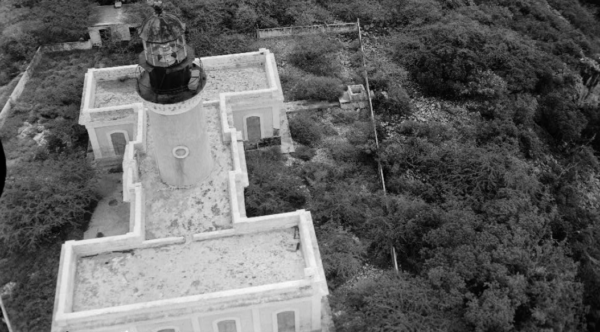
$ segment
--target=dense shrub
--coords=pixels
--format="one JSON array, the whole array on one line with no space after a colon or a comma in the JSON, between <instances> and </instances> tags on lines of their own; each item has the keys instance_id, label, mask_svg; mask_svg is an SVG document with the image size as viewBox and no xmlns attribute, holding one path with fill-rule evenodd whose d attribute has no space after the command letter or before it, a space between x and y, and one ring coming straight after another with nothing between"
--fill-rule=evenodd
<instances>
[{"instance_id":1,"label":"dense shrub","mask_svg":"<svg viewBox=\"0 0 600 332\"><path fill-rule=\"evenodd\" d=\"M600 28L597 21L594 17L594 11L581 5L579 1L575 2L562 0L550 0L549 3L552 7L556 9L576 27L589 36L594 37L600 34Z\"/></svg>"},{"instance_id":2,"label":"dense shrub","mask_svg":"<svg viewBox=\"0 0 600 332\"><path fill-rule=\"evenodd\" d=\"M347 131L344 135L348 142L348 143L352 145L358 153L357 157L357 161L366 162L373 162L377 152L377 148L375 142L375 136L373 130L373 124L369 121L357 121L352 124L351 129ZM385 137L378 132L379 138L381 139Z\"/></svg>"},{"instance_id":3,"label":"dense shrub","mask_svg":"<svg viewBox=\"0 0 600 332\"><path fill-rule=\"evenodd\" d=\"M431 0L406 0L402 1L393 2L397 7L397 9L392 7L392 10L394 23L404 26L409 24L414 25L420 25L434 23L440 20L443 12L441 3L439 1ZM387 4L389 8L391 4Z\"/></svg>"},{"instance_id":4,"label":"dense shrub","mask_svg":"<svg viewBox=\"0 0 600 332\"><path fill-rule=\"evenodd\" d=\"M316 178L311 191L311 199L307 207L312 211L315 224L320 225L331 224L340 226L358 236L363 237L368 231L368 226L365 221L369 219L373 215L379 215L381 210L380 199L380 193L375 193L371 192L359 177L355 174L348 178L349 173L345 173L346 177L346 181L342 181L344 173L342 172L336 174L337 170L329 170L321 166L322 169L313 173ZM338 163L335 168L341 168L345 163ZM375 179L369 179L373 181L378 181Z\"/></svg>"},{"instance_id":5,"label":"dense shrub","mask_svg":"<svg viewBox=\"0 0 600 332\"><path fill-rule=\"evenodd\" d=\"M318 229L317 236L322 257L322 260L329 288L336 288L360 272L362 268L364 257L366 252L365 247L356 236L340 227L333 224L329 224Z\"/></svg>"},{"instance_id":6,"label":"dense shrub","mask_svg":"<svg viewBox=\"0 0 600 332\"><path fill-rule=\"evenodd\" d=\"M513 92L535 91L538 80L537 73L558 70L560 63L554 58L531 47L528 40L510 31L499 28L492 29L469 18L457 14L438 23L418 28L410 35L400 35L397 39L397 59L407 66L413 76L429 93L452 98L463 97L473 97L486 98L495 97L507 90Z\"/></svg>"},{"instance_id":7,"label":"dense shrub","mask_svg":"<svg viewBox=\"0 0 600 332\"><path fill-rule=\"evenodd\" d=\"M357 119L357 115L355 112L339 109L335 109L331 114L332 117L331 122L334 124L341 124L346 125L354 123Z\"/></svg>"},{"instance_id":8,"label":"dense shrub","mask_svg":"<svg viewBox=\"0 0 600 332\"><path fill-rule=\"evenodd\" d=\"M410 104L410 98L404 88L400 86L395 85L391 85L387 91L387 96L385 96L381 93L376 94L376 98L373 102L373 107L379 112L386 115L396 115L407 116L412 113L412 108Z\"/></svg>"},{"instance_id":9,"label":"dense shrub","mask_svg":"<svg viewBox=\"0 0 600 332\"><path fill-rule=\"evenodd\" d=\"M4 296L3 300L14 331L51 331L55 291L61 252L61 243L56 243L34 252L18 252L4 259L0 259L0 284L5 285L10 282L17 283L9 296ZM4 324L0 324L1 332Z\"/></svg>"},{"instance_id":10,"label":"dense shrub","mask_svg":"<svg viewBox=\"0 0 600 332\"><path fill-rule=\"evenodd\" d=\"M388 7L394 3L390 2L383 4L382 1L372 0L363 1L359 0L317 0L317 3L321 4L336 16L347 22L353 22L360 18L361 23L369 24L370 23L382 23L391 19L391 13Z\"/></svg>"},{"instance_id":11,"label":"dense shrub","mask_svg":"<svg viewBox=\"0 0 600 332\"><path fill-rule=\"evenodd\" d=\"M37 38L40 44L54 43L59 42L66 42L78 40L87 33L88 20L93 4L92 0L41 0L35 8L34 13L36 16L38 24L33 32L34 37Z\"/></svg>"},{"instance_id":12,"label":"dense shrub","mask_svg":"<svg viewBox=\"0 0 600 332\"><path fill-rule=\"evenodd\" d=\"M591 143L596 151L600 151L600 135L597 134L600 133L600 109L596 108L588 107L582 110L588 122L586 127L582 133L585 139L589 139L593 138Z\"/></svg>"},{"instance_id":13,"label":"dense shrub","mask_svg":"<svg viewBox=\"0 0 600 332\"><path fill-rule=\"evenodd\" d=\"M370 278L364 278L354 283L349 291L343 294L341 299L333 298L333 304L337 300L341 302L345 310L334 316L334 321L338 330L345 332L376 331L387 331L389 327L402 331L449 332L468 331L467 326L461 322L458 316L460 300L455 294L445 294L441 295L422 278L403 273L399 277L390 272L377 274L372 272Z\"/></svg>"},{"instance_id":14,"label":"dense shrub","mask_svg":"<svg viewBox=\"0 0 600 332\"><path fill-rule=\"evenodd\" d=\"M351 144L349 142L337 140L327 140L324 144L333 159L338 162L355 162L359 160L360 155L361 151Z\"/></svg>"},{"instance_id":15,"label":"dense shrub","mask_svg":"<svg viewBox=\"0 0 600 332\"><path fill-rule=\"evenodd\" d=\"M232 24L233 29L242 32L246 32L253 31L256 27L257 21L258 23L259 16L253 8L245 3L241 3L235 12Z\"/></svg>"},{"instance_id":16,"label":"dense shrub","mask_svg":"<svg viewBox=\"0 0 600 332\"><path fill-rule=\"evenodd\" d=\"M316 122L314 118L308 114L305 113L301 113L289 119L289 125L292 138L297 142L304 145L313 147L317 145L321 140L323 134L320 125Z\"/></svg>"},{"instance_id":17,"label":"dense shrub","mask_svg":"<svg viewBox=\"0 0 600 332\"><path fill-rule=\"evenodd\" d=\"M300 37L297 41L289 57L291 63L305 71L320 76L328 76L335 77L342 68L335 56L341 47L340 42L325 35L311 35L313 36Z\"/></svg>"},{"instance_id":18,"label":"dense shrub","mask_svg":"<svg viewBox=\"0 0 600 332\"><path fill-rule=\"evenodd\" d=\"M62 235L65 230L81 225L84 221L91 205L97 198L92 187L94 174L86 160L73 156L72 158L50 159L43 163L21 163L17 169L11 169L4 194L0 200L0 210L3 217L0 226L0 238L4 247L11 251L22 250L32 250L45 243L53 242Z\"/></svg>"},{"instance_id":19,"label":"dense shrub","mask_svg":"<svg viewBox=\"0 0 600 332\"><path fill-rule=\"evenodd\" d=\"M306 100L329 101L338 101L338 98L342 95L343 91L342 83L339 79L326 77L309 76L295 84L291 92L294 100Z\"/></svg>"},{"instance_id":20,"label":"dense shrub","mask_svg":"<svg viewBox=\"0 0 600 332\"><path fill-rule=\"evenodd\" d=\"M295 152L291 153L292 156L296 158L300 159L304 161L308 161L313 158L316 154L316 151L312 148L311 148L304 146L300 146L296 147Z\"/></svg>"},{"instance_id":21,"label":"dense shrub","mask_svg":"<svg viewBox=\"0 0 600 332\"><path fill-rule=\"evenodd\" d=\"M579 139L582 131L586 127L587 121L584 116L574 103L563 95L565 94L553 93L542 99L539 112L536 121L550 133L556 140L563 141L573 141Z\"/></svg>"},{"instance_id":22,"label":"dense shrub","mask_svg":"<svg viewBox=\"0 0 600 332\"><path fill-rule=\"evenodd\" d=\"M245 35L234 33L220 33L216 32L212 33L206 33L198 32L191 35L189 42L195 49L197 56L214 56L226 54L243 53L245 52L256 51L256 49L252 49L250 41Z\"/></svg>"},{"instance_id":23,"label":"dense shrub","mask_svg":"<svg viewBox=\"0 0 600 332\"><path fill-rule=\"evenodd\" d=\"M303 187L304 186L301 180L286 170L280 153L276 149L265 152L261 151L257 151L251 154L247 154L247 168L248 168L250 184L245 190L245 194L246 212L249 217L273 214L293 211L303 207L307 199L307 194Z\"/></svg>"}]
</instances>

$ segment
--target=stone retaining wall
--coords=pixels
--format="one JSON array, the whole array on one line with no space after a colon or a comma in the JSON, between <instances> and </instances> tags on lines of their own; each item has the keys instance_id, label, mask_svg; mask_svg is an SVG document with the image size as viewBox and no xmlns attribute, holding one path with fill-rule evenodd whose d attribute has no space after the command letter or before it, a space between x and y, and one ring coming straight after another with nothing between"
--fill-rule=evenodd
<instances>
[{"instance_id":1,"label":"stone retaining wall","mask_svg":"<svg viewBox=\"0 0 600 332\"><path fill-rule=\"evenodd\" d=\"M260 39L282 37L287 37L295 35L306 35L322 33L340 33L358 31L358 27L356 23L343 23L339 24L320 25L304 26L297 26L276 28L264 29L257 29L257 38Z\"/></svg>"},{"instance_id":2,"label":"stone retaining wall","mask_svg":"<svg viewBox=\"0 0 600 332\"><path fill-rule=\"evenodd\" d=\"M44 53L49 53L62 51L81 50L87 50L93 48L91 43L89 40L84 42L71 42L45 45L38 48L30 63L22 75L7 101L0 112L0 128L2 128L6 118L9 116L13 106L17 101L23 92L25 86L32 75L36 67Z\"/></svg>"}]
</instances>

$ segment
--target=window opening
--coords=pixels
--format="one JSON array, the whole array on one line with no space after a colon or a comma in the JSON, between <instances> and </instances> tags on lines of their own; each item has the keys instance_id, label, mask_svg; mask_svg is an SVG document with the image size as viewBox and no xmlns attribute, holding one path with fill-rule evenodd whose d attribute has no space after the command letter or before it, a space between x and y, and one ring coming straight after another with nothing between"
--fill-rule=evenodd
<instances>
[{"instance_id":1,"label":"window opening","mask_svg":"<svg viewBox=\"0 0 600 332\"><path fill-rule=\"evenodd\" d=\"M235 320L224 320L219 322L218 321L217 326L218 332L237 332L237 324Z\"/></svg>"},{"instance_id":2,"label":"window opening","mask_svg":"<svg viewBox=\"0 0 600 332\"><path fill-rule=\"evenodd\" d=\"M125 149L127 142L127 140L124 133L122 132L116 132L111 134L110 135L111 141L115 155L120 156L124 155Z\"/></svg>"},{"instance_id":3,"label":"window opening","mask_svg":"<svg viewBox=\"0 0 600 332\"><path fill-rule=\"evenodd\" d=\"M277 332L296 332L295 312L293 311L285 311L277 314Z\"/></svg>"},{"instance_id":4,"label":"window opening","mask_svg":"<svg viewBox=\"0 0 600 332\"><path fill-rule=\"evenodd\" d=\"M260 141L261 137L261 128L260 117L258 116L251 116L246 119L247 130L247 135L248 141L252 142L256 142Z\"/></svg>"}]
</instances>

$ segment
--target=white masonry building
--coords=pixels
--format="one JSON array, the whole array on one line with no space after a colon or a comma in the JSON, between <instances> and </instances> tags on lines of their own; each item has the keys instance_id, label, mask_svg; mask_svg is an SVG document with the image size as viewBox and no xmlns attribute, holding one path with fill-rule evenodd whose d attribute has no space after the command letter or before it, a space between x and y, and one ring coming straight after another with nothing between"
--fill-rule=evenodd
<instances>
[{"instance_id":1,"label":"white masonry building","mask_svg":"<svg viewBox=\"0 0 600 332\"><path fill-rule=\"evenodd\" d=\"M145 47L142 65L89 70L85 77L80 123L87 128L95 159L123 158L123 199L130 204L129 230L126 234L78 241L67 241L62 248L52 327L52 332L311 332L329 330L324 321L328 290L310 212L302 210L281 214L250 218L245 215L244 190L248 183L243 141L273 136L280 129L283 98L273 54L264 48L256 52L198 59L185 43L181 21L157 8L157 14L145 23L140 33Z\"/></svg>"}]
</instances>

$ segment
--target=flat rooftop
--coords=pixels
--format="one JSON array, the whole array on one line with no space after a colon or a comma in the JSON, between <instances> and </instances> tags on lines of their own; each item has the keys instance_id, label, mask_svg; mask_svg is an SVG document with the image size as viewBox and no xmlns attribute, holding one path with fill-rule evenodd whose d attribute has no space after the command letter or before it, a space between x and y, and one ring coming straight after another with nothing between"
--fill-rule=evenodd
<instances>
[{"instance_id":1,"label":"flat rooftop","mask_svg":"<svg viewBox=\"0 0 600 332\"><path fill-rule=\"evenodd\" d=\"M257 66L252 66L218 69L204 68L207 75L207 83L201 93L203 101L219 100L219 93L230 92L238 92L263 89L268 88L268 82L266 72L264 66ZM99 80L96 84L96 89L94 92L94 108L98 108L124 105L134 103L143 102L136 90L136 79L130 79L120 80Z\"/></svg>"},{"instance_id":2,"label":"flat rooftop","mask_svg":"<svg viewBox=\"0 0 600 332\"><path fill-rule=\"evenodd\" d=\"M193 187L176 189L165 184L161 181L158 169L153 155L152 130L151 122L147 128L147 153L140 163L142 187L145 194L145 203L146 209L145 218L146 240L166 237L191 235L204 232L230 228L232 223L230 199L228 185L228 172L233 170L231 147L222 140L219 110L216 106L205 106L208 135L213 159L213 169L208 179Z\"/></svg>"},{"instance_id":3,"label":"flat rooftop","mask_svg":"<svg viewBox=\"0 0 600 332\"><path fill-rule=\"evenodd\" d=\"M79 258L77 263L73 304L73 312L173 298L303 279L305 263L300 250L296 250L295 228L267 232L241 235L160 247L134 250L126 252L108 253Z\"/></svg>"}]
</instances>

